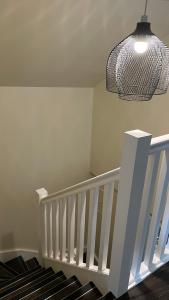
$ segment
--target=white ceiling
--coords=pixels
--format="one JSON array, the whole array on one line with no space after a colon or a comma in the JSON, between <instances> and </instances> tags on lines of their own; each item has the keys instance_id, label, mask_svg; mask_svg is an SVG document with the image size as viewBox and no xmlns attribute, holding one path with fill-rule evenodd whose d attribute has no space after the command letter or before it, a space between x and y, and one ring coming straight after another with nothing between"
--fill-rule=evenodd
<instances>
[{"instance_id":1,"label":"white ceiling","mask_svg":"<svg viewBox=\"0 0 169 300\"><path fill-rule=\"evenodd\" d=\"M139 19L144 7L144 0L0 0L0 85L15 86L93 86L105 77L105 66L107 57L109 52L112 47L135 28L135 24ZM159 37L163 38L169 34L169 1L165 0L149 0L149 14L153 30Z\"/></svg>"}]
</instances>

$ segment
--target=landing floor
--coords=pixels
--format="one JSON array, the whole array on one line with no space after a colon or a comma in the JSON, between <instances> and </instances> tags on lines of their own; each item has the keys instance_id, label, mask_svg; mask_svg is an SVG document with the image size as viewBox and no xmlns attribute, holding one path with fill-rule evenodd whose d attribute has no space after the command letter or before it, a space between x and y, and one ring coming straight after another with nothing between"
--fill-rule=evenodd
<instances>
[{"instance_id":1,"label":"landing floor","mask_svg":"<svg viewBox=\"0 0 169 300\"><path fill-rule=\"evenodd\" d=\"M141 283L132 289L125 295L119 298L119 300L160 300L169 300L169 263L165 264L165 265L155 272Z\"/></svg>"}]
</instances>

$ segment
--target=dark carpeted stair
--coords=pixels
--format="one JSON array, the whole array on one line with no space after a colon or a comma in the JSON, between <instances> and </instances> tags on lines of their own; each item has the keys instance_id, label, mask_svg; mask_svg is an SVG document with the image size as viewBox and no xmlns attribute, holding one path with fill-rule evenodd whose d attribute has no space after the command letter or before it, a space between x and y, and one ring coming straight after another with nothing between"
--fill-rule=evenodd
<instances>
[{"instance_id":1,"label":"dark carpeted stair","mask_svg":"<svg viewBox=\"0 0 169 300\"><path fill-rule=\"evenodd\" d=\"M28 269L27 265L22 257L23 256L19 256L6 262L5 264L14 270L18 272L16 273L22 273L27 271Z\"/></svg>"},{"instance_id":2,"label":"dark carpeted stair","mask_svg":"<svg viewBox=\"0 0 169 300\"><path fill-rule=\"evenodd\" d=\"M34 257L30 259L25 262L28 270L32 270L38 268L36 267L40 267L38 260Z\"/></svg>"},{"instance_id":3,"label":"dark carpeted stair","mask_svg":"<svg viewBox=\"0 0 169 300\"><path fill-rule=\"evenodd\" d=\"M47 272L48 272L48 268L46 271L44 268L40 268L42 269L35 271L27 276L24 276L24 277L20 279L15 281L15 280L11 283L0 289L0 297L4 296L5 295L14 291L22 286L23 286L28 283L31 282L36 279L43 275Z\"/></svg>"},{"instance_id":4,"label":"dark carpeted stair","mask_svg":"<svg viewBox=\"0 0 169 300\"><path fill-rule=\"evenodd\" d=\"M111 293L110 293L103 297L101 293L92 281L83 286L75 275L67 279L62 271L55 273L52 268L42 268L39 264L36 258L32 258L26 261L20 256L19 256L4 263L0 262L0 300L46 300L44 299L53 300L60 300L58 299L67 300L88 300L103 299L108 300L115 299Z\"/></svg>"},{"instance_id":5,"label":"dark carpeted stair","mask_svg":"<svg viewBox=\"0 0 169 300\"><path fill-rule=\"evenodd\" d=\"M7 280L11 278L15 278L13 277L19 274L14 270L5 264L1 262L0 263L0 280L2 281Z\"/></svg>"},{"instance_id":6,"label":"dark carpeted stair","mask_svg":"<svg viewBox=\"0 0 169 300\"><path fill-rule=\"evenodd\" d=\"M11 286L15 284L17 282L22 281L20 280L25 280L30 277L34 274L38 273L42 268L40 267L35 268L37 269L30 270L28 271L11 278L4 281L2 285L1 283L0 290L0 291L4 288L5 290L5 287L11 285Z\"/></svg>"},{"instance_id":7,"label":"dark carpeted stair","mask_svg":"<svg viewBox=\"0 0 169 300\"><path fill-rule=\"evenodd\" d=\"M99 300L110 300L115 299L115 296L114 298L111 292L108 293L108 294L100 298Z\"/></svg>"},{"instance_id":8,"label":"dark carpeted stair","mask_svg":"<svg viewBox=\"0 0 169 300\"><path fill-rule=\"evenodd\" d=\"M62 282L66 280L66 276L61 271L51 276L49 282L43 282L43 284L41 285L35 286L31 289L33 290L27 290L23 296L23 293L17 296L20 296L17 298L16 296L15 300L22 298L22 299L27 300L34 299L41 295L45 292L53 288L53 287L58 285Z\"/></svg>"}]
</instances>

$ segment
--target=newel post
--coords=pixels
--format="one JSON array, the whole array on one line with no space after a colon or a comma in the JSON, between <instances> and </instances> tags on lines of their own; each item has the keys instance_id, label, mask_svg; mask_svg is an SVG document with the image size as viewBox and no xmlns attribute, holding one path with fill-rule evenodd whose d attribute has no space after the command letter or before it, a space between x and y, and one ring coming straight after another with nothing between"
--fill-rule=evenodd
<instances>
[{"instance_id":1,"label":"newel post","mask_svg":"<svg viewBox=\"0 0 169 300\"><path fill-rule=\"evenodd\" d=\"M48 192L45 188L41 188L36 190L36 193L38 197L38 217L37 215L38 221L38 256L40 264L43 264L43 254L44 234L43 232L44 226L43 227L44 222L43 218L44 216L41 204L41 200L46 197L48 196Z\"/></svg>"},{"instance_id":2,"label":"newel post","mask_svg":"<svg viewBox=\"0 0 169 300\"><path fill-rule=\"evenodd\" d=\"M122 155L122 160L120 172L120 178L117 201L114 231L112 248L110 272L109 288L116 297L123 295L128 290L128 286L134 250L138 221L141 205L142 194L143 190L146 171L151 138L151 134L137 130L124 133L124 141Z\"/></svg>"}]
</instances>

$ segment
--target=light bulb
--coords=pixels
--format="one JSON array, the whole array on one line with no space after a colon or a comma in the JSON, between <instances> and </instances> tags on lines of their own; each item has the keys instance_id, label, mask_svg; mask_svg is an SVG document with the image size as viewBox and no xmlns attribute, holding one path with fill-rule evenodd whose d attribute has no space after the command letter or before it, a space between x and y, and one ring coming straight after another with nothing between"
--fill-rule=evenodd
<instances>
[{"instance_id":1,"label":"light bulb","mask_svg":"<svg viewBox=\"0 0 169 300\"><path fill-rule=\"evenodd\" d=\"M134 43L134 47L135 51L139 54L142 54L146 52L148 48L148 42L144 41L137 41Z\"/></svg>"}]
</instances>

